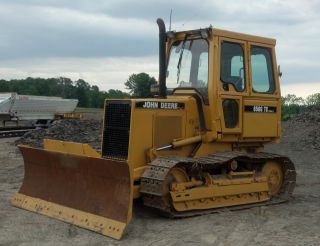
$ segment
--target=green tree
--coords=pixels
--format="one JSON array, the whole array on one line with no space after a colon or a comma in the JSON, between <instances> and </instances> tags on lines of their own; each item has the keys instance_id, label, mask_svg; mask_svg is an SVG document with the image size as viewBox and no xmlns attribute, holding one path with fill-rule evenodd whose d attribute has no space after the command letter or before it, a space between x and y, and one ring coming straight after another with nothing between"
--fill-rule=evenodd
<instances>
[{"instance_id":1,"label":"green tree","mask_svg":"<svg viewBox=\"0 0 320 246\"><path fill-rule=\"evenodd\" d=\"M10 92L10 87L8 81L4 80L0 80L0 92Z\"/></svg>"},{"instance_id":2,"label":"green tree","mask_svg":"<svg viewBox=\"0 0 320 246\"><path fill-rule=\"evenodd\" d=\"M285 105L301 105L305 104L305 100L301 97L297 97L297 96L293 94L290 94L286 95L287 96L281 98L282 100L282 104Z\"/></svg>"},{"instance_id":3,"label":"green tree","mask_svg":"<svg viewBox=\"0 0 320 246\"><path fill-rule=\"evenodd\" d=\"M299 113L304 107L305 109L305 100L301 97L297 97L297 96L293 94L289 94L284 97L281 98L282 106L282 120L286 121L287 120L291 118L295 115Z\"/></svg>"},{"instance_id":4,"label":"green tree","mask_svg":"<svg viewBox=\"0 0 320 246\"><path fill-rule=\"evenodd\" d=\"M309 95L306 100L306 104L309 106L320 106L320 93L314 93L316 94Z\"/></svg>"},{"instance_id":5,"label":"green tree","mask_svg":"<svg viewBox=\"0 0 320 246\"><path fill-rule=\"evenodd\" d=\"M128 98L131 96L129 94L118 90L100 91L98 86L94 85L91 86L88 82L80 79L75 82L68 78L63 77L55 78L50 78L46 79L42 78L33 78L29 77L25 79L15 79L8 81L4 80L0 80L0 92L16 92L19 94L33 95L48 96L56 96L64 98L73 98L79 100L79 106L84 107L97 107L102 108L104 105L104 100L107 98Z\"/></svg>"},{"instance_id":6,"label":"green tree","mask_svg":"<svg viewBox=\"0 0 320 246\"><path fill-rule=\"evenodd\" d=\"M57 80L57 84L61 89L61 97L66 98L76 98L76 86L75 88L74 83L71 79L63 77L60 77L55 80Z\"/></svg>"},{"instance_id":7,"label":"green tree","mask_svg":"<svg viewBox=\"0 0 320 246\"><path fill-rule=\"evenodd\" d=\"M156 84L156 80L154 77L150 77L148 74L144 73L141 73L137 74L132 74L129 78L125 83L126 89L129 89L132 97L147 98L148 98L152 97L152 93L151 95L150 90L151 85Z\"/></svg>"},{"instance_id":8,"label":"green tree","mask_svg":"<svg viewBox=\"0 0 320 246\"><path fill-rule=\"evenodd\" d=\"M79 107L88 107L89 105L89 101L88 94L90 89L90 85L85 81L81 79L80 79L76 81L76 95L79 101Z\"/></svg>"},{"instance_id":9,"label":"green tree","mask_svg":"<svg viewBox=\"0 0 320 246\"><path fill-rule=\"evenodd\" d=\"M111 98L121 99L122 98L130 98L130 95L127 93L123 92L120 90L111 89L109 90L108 91L108 97Z\"/></svg>"},{"instance_id":10,"label":"green tree","mask_svg":"<svg viewBox=\"0 0 320 246\"><path fill-rule=\"evenodd\" d=\"M88 92L89 100L89 107L95 108L99 107L99 99L100 101L99 95L101 92L99 91L99 87L95 85L93 85Z\"/></svg>"}]
</instances>

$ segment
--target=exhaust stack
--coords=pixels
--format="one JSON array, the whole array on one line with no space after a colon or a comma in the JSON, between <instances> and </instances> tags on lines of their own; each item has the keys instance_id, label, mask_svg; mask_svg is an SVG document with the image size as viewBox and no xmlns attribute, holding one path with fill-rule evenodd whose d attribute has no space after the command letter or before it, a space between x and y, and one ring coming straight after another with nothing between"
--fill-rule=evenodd
<instances>
[{"instance_id":1,"label":"exhaust stack","mask_svg":"<svg viewBox=\"0 0 320 246\"><path fill-rule=\"evenodd\" d=\"M157 22L159 29L159 96L162 98L166 98L166 30L164 22L160 17L159 19L158 17Z\"/></svg>"}]
</instances>

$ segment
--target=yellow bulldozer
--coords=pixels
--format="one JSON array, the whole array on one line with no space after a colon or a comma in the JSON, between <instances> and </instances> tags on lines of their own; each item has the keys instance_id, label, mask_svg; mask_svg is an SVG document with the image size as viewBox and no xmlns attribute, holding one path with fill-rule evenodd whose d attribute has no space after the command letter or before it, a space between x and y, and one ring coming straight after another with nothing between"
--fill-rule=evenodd
<instances>
[{"instance_id":1,"label":"yellow bulldozer","mask_svg":"<svg viewBox=\"0 0 320 246\"><path fill-rule=\"evenodd\" d=\"M275 47L276 41L272 39L222 30L210 27L202 29L178 32L166 31L163 19L158 19L159 33L159 84L151 88L155 98L140 99L106 100L104 110L103 136L101 152L96 151L86 144L49 140L44 140L44 149L39 149L24 145L19 146L24 159L25 173L23 184L10 202L15 206L83 227L116 239L121 239L132 217L132 208L134 199L141 198L145 206L151 207L168 217L185 217L216 212L227 207L234 210L284 202L291 197L295 186L296 174L294 165L288 157L264 152L264 145L268 143L278 143L281 135L281 101L279 79L279 70L276 64Z\"/></svg>"}]
</instances>

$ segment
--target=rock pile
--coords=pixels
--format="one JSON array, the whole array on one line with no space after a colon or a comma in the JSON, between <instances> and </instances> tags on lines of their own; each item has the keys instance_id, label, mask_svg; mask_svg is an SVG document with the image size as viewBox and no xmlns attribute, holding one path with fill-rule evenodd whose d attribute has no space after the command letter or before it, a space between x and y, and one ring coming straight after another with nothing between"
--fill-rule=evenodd
<instances>
[{"instance_id":1,"label":"rock pile","mask_svg":"<svg viewBox=\"0 0 320 246\"><path fill-rule=\"evenodd\" d=\"M101 136L102 122L98 120L85 120L67 119L55 121L49 128L45 129L36 129L29 132L24 135L14 143L17 145L20 144L26 144L35 147L43 147L43 138L83 143L87 143L97 150L100 150L101 146Z\"/></svg>"},{"instance_id":2,"label":"rock pile","mask_svg":"<svg viewBox=\"0 0 320 246\"><path fill-rule=\"evenodd\" d=\"M299 149L311 148L320 150L320 106L316 107L311 107L307 108L302 112L287 122L284 129L284 133L285 137L290 137L292 134L292 144Z\"/></svg>"},{"instance_id":3,"label":"rock pile","mask_svg":"<svg viewBox=\"0 0 320 246\"><path fill-rule=\"evenodd\" d=\"M310 123L315 124L320 124L320 106L315 106L313 107L309 107L307 108L302 112L294 117L292 120L294 122Z\"/></svg>"}]
</instances>

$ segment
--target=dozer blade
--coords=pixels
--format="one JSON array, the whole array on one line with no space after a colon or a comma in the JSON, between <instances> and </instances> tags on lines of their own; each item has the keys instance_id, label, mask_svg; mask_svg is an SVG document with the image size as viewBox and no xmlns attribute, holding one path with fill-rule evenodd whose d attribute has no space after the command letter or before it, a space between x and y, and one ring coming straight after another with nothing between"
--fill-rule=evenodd
<instances>
[{"instance_id":1,"label":"dozer blade","mask_svg":"<svg viewBox=\"0 0 320 246\"><path fill-rule=\"evenodd\" d=\"M89 156L60 151L58 147L54 151L46 149L45 150L23 146L19 146L23 156L25 168L25 175L23 183L18 193L15 194L11 201L12 205L64 221L102 234L116 239L120 239L131 219L132 213L132 203L133 185L131 181L129 165L125 162L110 160ZM82 144L61 142L56 146L60 147L65 143L70 147L74 144L75 150Z\"/></svg>"}]
</instances>

